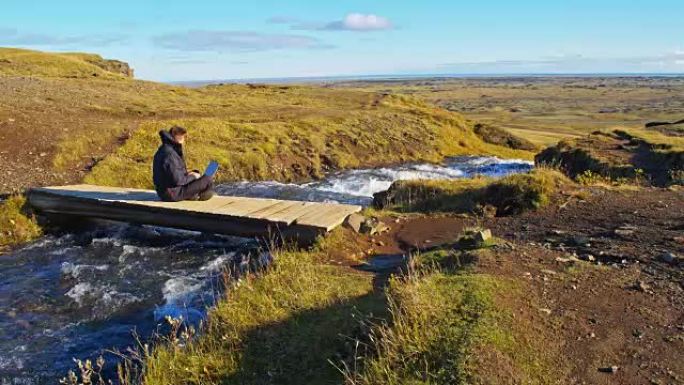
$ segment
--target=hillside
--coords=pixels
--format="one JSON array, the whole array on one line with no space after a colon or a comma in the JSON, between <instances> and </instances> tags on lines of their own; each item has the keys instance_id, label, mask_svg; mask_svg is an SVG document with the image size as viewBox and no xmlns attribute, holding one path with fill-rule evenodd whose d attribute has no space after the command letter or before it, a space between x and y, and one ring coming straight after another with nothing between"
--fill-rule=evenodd
<instances>
[{"instance_id":1,"label":"hillside","mask_svg":"<svg viewBox=\"0 0 684 385\"><path fill-rule=\"evenodd\" d=\"M96 54L76 53L50 53L21 49L0 47L0 76L20 76L66 78L85 78L100 77L115 79L122 77L133 77L133 71L128 64L117 60L107 60Z\"/></svg>"},{"instance_id":2,"label":"hillside","mask_svg":"<svg viewBox=\"0 0 684 385\"><path fill-rule=\"evenodd\" d=\"M4 48L2 56L8 60L0 80L0 193L24 189L31 186L79 181L92 169L87 181L96 183L149 186L149 161L157 146L157 131L172 124L186 125L192 133L188 148L190 166L201 167L208 158L218 159L224 166L221 180L256 179L301 180L319 176L328 170L414 160L440 161L444 156L464 154L489 154L513 157L531 157L531 153L485 143L473 133L472 125L461 116L410 98L363 91L296 86L224 85L190 88L136 80L104 70L93 63L101 59L96 55L76 54L53 54ZM102 75L87 77L88 71Z\"/></svg>"}]
</instances>

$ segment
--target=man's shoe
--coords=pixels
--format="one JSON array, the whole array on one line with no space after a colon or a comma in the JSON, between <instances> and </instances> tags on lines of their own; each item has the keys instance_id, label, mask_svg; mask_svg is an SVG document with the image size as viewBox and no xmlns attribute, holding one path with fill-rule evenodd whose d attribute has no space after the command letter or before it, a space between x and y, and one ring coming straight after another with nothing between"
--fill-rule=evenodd
<instances>
[{"instance_id":1,"label":"man's shoe","mask_svg":"<svg viewBox=\"0 0 684 385\"><path fill-rule=\"evenodd\" d=\"M214 191L212 190L207 190L207 191L200 193L199 198L200 201L205 201L209 200L215 196L216 195Z\"/></svg>"}]
</instances>

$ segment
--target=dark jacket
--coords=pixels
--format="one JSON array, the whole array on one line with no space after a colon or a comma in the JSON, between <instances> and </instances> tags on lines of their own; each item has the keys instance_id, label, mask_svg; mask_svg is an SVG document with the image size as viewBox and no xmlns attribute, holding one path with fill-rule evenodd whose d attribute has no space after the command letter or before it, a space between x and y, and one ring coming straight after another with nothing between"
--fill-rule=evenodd
<instances>
[{"instance_id":1,"label":"dark jacket","mask_svg":"<svg viewBox=\"0 0 684 385\"><path fill-rule=\"evenodd\" d=\"M163 130L159 132L162 144L154 155L153 168L153 180L155 187L157 193L162 200L175 200L180 190L180 186L186 185L194 180L194 176L188 174L183 154L182 146L176 142L168 131Z\"/></svg>"}]
</instances>

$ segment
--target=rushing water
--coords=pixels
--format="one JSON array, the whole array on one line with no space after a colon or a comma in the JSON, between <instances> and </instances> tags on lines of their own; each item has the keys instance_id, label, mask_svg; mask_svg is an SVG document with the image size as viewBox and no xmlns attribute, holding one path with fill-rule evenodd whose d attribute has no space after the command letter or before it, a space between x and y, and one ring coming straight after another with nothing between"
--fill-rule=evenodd
<instances>
[{"instance_id":1,"label":"rushing water","mask_svg":"<svg viewBox=\"0 0 684 385\"><path fill-rule=\"evenodd\" d=\"M105 349L121 349L134 344L133 331L145 338L161 327L165 315L178 316L195 323L202 319L220 291L224 270L243 271L248 263L247 255L256 256L252 260L260 264L268 263L267 254L255 253L256 243L246 239L211 235L153 227L120 224L83 232L47 236L8 255L0 255L0 384L33 384L54 383L74 366L71 358L94 358ZM510 173L528 171L532 166L529 162L500 160L493 158L462 158L449 159L443 166L417 164L366 170L354 170L332 174L322 181L300 185L271 182L245 182L219 186L217 190L222 194L314 201L333 201L366 205L372 200L372 194L387 189L393 181L402 179L453 179L481 174L498 176Z\"/></svg>"},{"instance_id":2,"label":"rushing water","mask_svg":"<svg viewBox=\"0 0 684 385\"><path fill-rule=\"evenodd\" d=\"M501 176L513 173L527 172L533 167L533 163L519 160L505 160L488 157L456 157L447 159L443 165L421 164L409 164L383 168L352 170L335 173L320 181L304 184L285 184L277 182L243 182L218 186L217 191L223 195L230 195L326 202L333 202L355 204L366 206L372 203L373 194L379 192L387 190L394 181L400 180L423 179L452 179L472 177L476 175Z\"/></svg>"}]
</instances>

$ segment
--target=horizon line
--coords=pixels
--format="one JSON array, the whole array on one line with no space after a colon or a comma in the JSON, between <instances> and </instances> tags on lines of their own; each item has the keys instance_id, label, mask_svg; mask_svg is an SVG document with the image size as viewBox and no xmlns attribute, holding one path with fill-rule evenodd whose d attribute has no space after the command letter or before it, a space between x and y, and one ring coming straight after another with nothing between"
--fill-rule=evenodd
<instances>
[{"instance_id":1,"label":"horizon line","mask_svg":"<svg viewBox=\"0 0 684 385\"><path fill-rule=\"evenodd\" d=\"M329 81L334 82L338 81L389 80L430 79L451 78L455 79L482 78L513 78L517 77L526 78L559 77L575 77L594 78L609 77L615 78L624 77L684 77L684 72L575 72L539 73L531 72L529 73L478 73L414 74L380 74L346 75L302 76L237 78L192 80L178 80L158 81L164 83L182 85L207 85L223 83L275 83L279 82L288 83L313 83Z\"/></svg>"}]
</instances>

